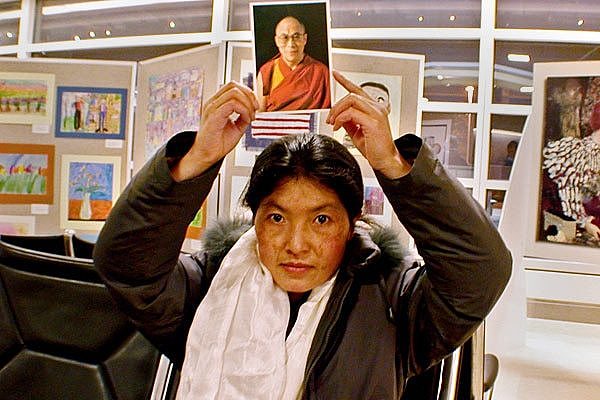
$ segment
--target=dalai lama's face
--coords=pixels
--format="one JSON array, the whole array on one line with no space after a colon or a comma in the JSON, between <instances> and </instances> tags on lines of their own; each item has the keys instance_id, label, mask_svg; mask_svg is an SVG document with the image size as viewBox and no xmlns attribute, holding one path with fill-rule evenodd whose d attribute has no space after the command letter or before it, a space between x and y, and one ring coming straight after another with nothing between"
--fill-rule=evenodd
<instances>
[{"instance_id":1,"label":"dalai lama's face","mask_svg":"<svg viewBox=\"0 0 600 400\"><path fill-rule=\"evenodd\" d=\"M302 60L304 56L304 49L307 42L307 35L303 26L298 20L292 17L286 17L278 23L275 32L275 41L283 61L292 69L298 65Z\"/></svg>"}]
</instances>

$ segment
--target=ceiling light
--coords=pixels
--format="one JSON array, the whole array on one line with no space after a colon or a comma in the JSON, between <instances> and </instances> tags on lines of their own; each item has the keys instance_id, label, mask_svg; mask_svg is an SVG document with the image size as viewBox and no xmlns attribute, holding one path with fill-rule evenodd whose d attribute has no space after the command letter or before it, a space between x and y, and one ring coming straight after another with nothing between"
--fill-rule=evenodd
<instances>
[{"instance_id":1,"label":"ceiling light","mask_svg":"<svg viewBox=\"0 0 600 400\"><path fill-rule=\"evenodd\" d=\"M578 26L582 26L584 24L584 20L583 19L579 19L577 22L577 23Z\"/></svg>"},{"instance_id":2,"label":"ceiling light","mask_svg":"<svg viewBox=\"0 0 600 400\"><path fill-rule=\"evenodd\" d=\"M441 75L437 75L437 79L439 80L443 80L444 78L444 76L440 74Z\"/></svg>"},{"instance_id":3,"label":"ceiling light","mask_svg":"<svg viewBox=\"0 0 600 400\"><path fill-rule=\"evenodd\" d=\"M96 35L94 31L90 31L89 34L90 37L92 38L96 37Z\"/></svg>"},{"instance_id":4,"label":"ceiling light","mask_svg":"<svg viewBox=\"0 0 600 400\"><path fill-rule=\"evenodd\" d=\"M507 57L509 61L516 62L530 62L530 56L527 54L519 54L509 53Z\"/></svg>"},{"instance_id":5,"label":"ceiling light","mask_svg":"<svg viewBox=\"0 0 600 400\"><path fill-rule=\"evenodd\" d=\"M76 35L72 38L76 41L80 41L81 39L79 35Z\"/></svg>"},{"instance_id":6,"label":"ceiling light","mask_svg":"<svg viewBox=\"0 0 600 400\"><path fill-rule=\"evenodd\" d=\"M451 15L449 18L450 21L455 21L456 17L455 15Z\"/></svg>"},{"instance_id":7,"label":"ceiling light","mask_svg":"<svg viewBox=\"0 0 600 400\"><path fill-rule=\"evenodd\" d=\"M106 0L102 1L92 1L42 7L42 15L51 15L64 14L78 12L93 11L126 7L133 7L164 3L166 2L163 0ZM199 0L177 0L178 3L197 1Z\"/></svg>"},{"instance_id":8,"label":"ceiling light","mask_svg":"<svg viewBox=\"0 0 600 400\"><path fill-rule=\"evenodd\" d=\"M171 28L175 28L176 25L174 21L170 21L169 23L169 27Z\"/></svg>"},{"instance_id":9,"label":"ceiling light","mask_svg":"<svg viewBox=\"0 0 600 400\"><path fill-rule=\"evenodd\" d=\"M518 90L522 93L533 93L534 89L532 86L523 86Z\"/></svg>"},{"instance_id":10,"label":"ceiling light","mask_svg":"<svg viewBox=\"0 0 600 400\"><path fill-rule=\"evenodd\" d=\"M107 36L111 36L112 32L108 29L105 30L105 35Z\"/></svg>"},{"instance_id":11,"label":"ceiling light","mask_svg":"<svg viewBox=\"0 0 600 400\"><path fill-rule=\"evenodd\" d=\"M12 32L7 32L6 35L8 38L13 38L13 36L14 36Z\"/></svg>"},{"instance_id":12,"label":"ceiling light","mask_svg":"<svg viewBox=\"0 0 600 400\"><path fill-rule=\"evenodd\" d=\"M424 17L422 16L420 16L417 18L419 22L423 22L424 21Z\"/></svg>"},{"instance_id":13,"label":"ceiling light","mask_svg":"<svg viewBox=\"0 0 600 400\"><path fill-rule=\"evenodd\" d=\"M359 17L362 15L361 11L358 11L357 13L357 17L358 15Z\"/></svg>"}]
</instances>

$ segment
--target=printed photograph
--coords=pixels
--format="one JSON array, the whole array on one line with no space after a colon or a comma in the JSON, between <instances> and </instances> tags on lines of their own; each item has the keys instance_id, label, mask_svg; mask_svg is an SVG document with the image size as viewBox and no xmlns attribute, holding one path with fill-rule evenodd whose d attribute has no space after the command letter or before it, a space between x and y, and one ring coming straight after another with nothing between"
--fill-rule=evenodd
<instances>
[{"instance_id":1,"label":"printed photograph","mask_svg":"<svg viewBox=\"0 0 600 400\"><path fill-rule=\"evenodd\" d=\"M329 35L329 4L324 1L296 3L292 2L262 3L250 3L251 27L253 35L254 57L256 83L255 92L259 100L259 112L272 112L283 111L288 112L327 109L331 107L332 92L331 77L331 43Z\"/></svg>"}]
</instances>

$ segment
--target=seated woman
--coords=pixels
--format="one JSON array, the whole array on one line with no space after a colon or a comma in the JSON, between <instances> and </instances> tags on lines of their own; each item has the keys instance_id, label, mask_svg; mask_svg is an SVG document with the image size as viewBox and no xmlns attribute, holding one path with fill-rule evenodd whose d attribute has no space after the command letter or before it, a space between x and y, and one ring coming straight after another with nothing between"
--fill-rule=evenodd
<instances>
[{"instance_id":1,"label":"seated woman","mask_svg":"<svg viewBox=\"0 0 600 400\"><path fill-rule=\"evenodd\" d=\"M133 179L113 209L99 237L94 254L96 265L118 302L146 336L182 368L177 399L398 399L408 379L441 360L466 340L479 325L499 297L511 274L511 255L485 212L456 180L449 175L417 136L407 135L393 142L385 107L373 100L359 87L335 72L334 76L350 93L331 108L327 120L336 129L343 126L371 165L398 218L414 238L425 264L422 268L405 256L396 238L388 232L363 228L361 217L363 186L359 165L346 148L326 135L289 136L273 143L256 160L244 200L253 213L253 226L221 225L221 232L206 232L204 249L191 256L179 256L186 228L207 195L224 158L234 148L259 107L251 90L232 82L224 86L206 103L199 132L184 132L171 139Z\"/></svg>"}]
</instances>

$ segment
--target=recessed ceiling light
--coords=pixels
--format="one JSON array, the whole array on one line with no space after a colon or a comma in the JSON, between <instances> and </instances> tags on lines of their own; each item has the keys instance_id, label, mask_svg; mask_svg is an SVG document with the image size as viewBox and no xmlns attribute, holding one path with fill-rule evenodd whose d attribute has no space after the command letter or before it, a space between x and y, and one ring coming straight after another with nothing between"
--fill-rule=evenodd
<instances>
[{"instance_id":1,"label":"recessed ceiling light","mask_svg":"<svg viewBox=\"0 0 600 400\"><path fill-rule=\"evenodd\" d=\"M424 21L424 17L422 16L420 16L417 18L419 22L423 22Z\"/></svg>"},{"instance_id":2,"label":"recessed ceiling light","mask_svg":"<svg viewBox=\"0 0 600 400\"><path fill-rule=\"evenodd\" d=\"M451 21L455 21L456 17L455 15L450 15L449 20Z\"/></svg>"},{"instance_id":3,"label":"recessed ceiling light","mask_svg":"<svg viewBox=\"0 0 600 400\"><path fill-rule=\"evenodd\" d=\"M441 75L437 75L437 79L439 80L443 80L444 78L444 76L440 74Z\"/></svg>"},{"instance_id":4,"label":"recessed ceiling light","mask_svg":"<svg viewBox=\"0 0 600 400\"><path fill-rule=\"evenodd\" d=\"M579 19L577 22L577 23L578 26L582 26L584 24L584 20L583 19Z\"/></svg>"},{"instance_id":5,"label":"recessed ceiling light","mask_svg":"<svg viewBox=\"0 0 600 400\"><path fill-rule=\"evenodd\" d=\"M174 21L170 21L169 23L169 27L171 28L175 28L176 25Z\"/></svg>"},{"instance_id":6,"label":"recessed ceiling light","mask_svg":"<svg viewBox=\"0 0 600 400\"><path fill-rule=\"evenodd\" d=\"M516 62L530 62L530 56L527 54L519 54L509 53L507 57L509 61Z\"/></svg>"},{"instance_id":7,"label":"recessed ceiling light","mask_svg":"<svg viewBox=\"0 0 600 400\"><path fill-rule=\"evenodd\" d=\"M451 86L451 83L445 83L447 84L444 86L449 87Z\"/></svg>"},{"instance_id":8,"label":"recessed ceiling light","mask_svg":"<svg viewBox=\"0 0 600 400\"><path fill-rule=\"evenodd\" d=\"M96 37L96 33L94 31L90 31L89 34L90 37L92 38Z\"/></svg>"},{"instance_id":9,"label":"recessed ceiling light","mask_svg":"<svg viewBox=\"0 0 600 400\"><path fill-rule=\"evenodd\" d=\"M72 38L76 41L80 41L81 39L79 35L76 35Z\"/></svg>"},{"instance_id":10,"label":"recessed ceiling light","mask_svg":"<svg viewBox=\"0 0 600 400\"><path fill-rule=\"evenodd\" d=\"M6 35L8 38L13 38L13 36L14 36L12 32L7 32Z\"/></svg>"},{"instance_id":11,"label":"recessed ceiling light","mask_svg":"<svg viewBox=\"0 0 600 400\"><path fill-rule=\"evenodd\" d=\"M362 15L361 11L357 11L357 16L361 17L360 16Z\"/></svg>"},{"instance_id":12,"label":"recessed ceiling light","mask_svg":"<svg viewBox=\"0 0 600 400\"><path fill-rule=\"evenodd\" d=\"M105 30L105 35L107 36L111 36L112 32L108 29Z\"/></svg>"}]
</instances>

